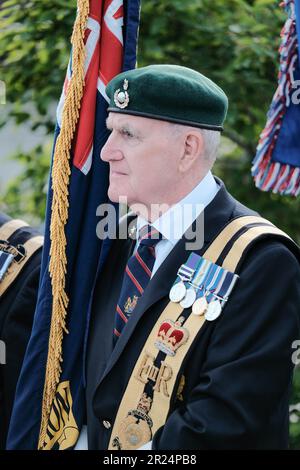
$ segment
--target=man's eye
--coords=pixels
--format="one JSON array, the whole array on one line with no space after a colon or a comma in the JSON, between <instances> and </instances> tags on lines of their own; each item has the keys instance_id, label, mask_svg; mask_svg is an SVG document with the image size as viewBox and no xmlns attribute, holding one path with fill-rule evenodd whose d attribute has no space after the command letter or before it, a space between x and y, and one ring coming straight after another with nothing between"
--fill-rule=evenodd
<instances>
[{"instance_id":1,"label":"man's eye","mask_svg":"<svg viewBox=\"0 0 300 470\"><path fill-rule=\"evenodd\" d=\"M133 134L128 130L124 129L121 131L122 135L125 135L123 136L131 138L134 137Z\"/></svg>"}]
</instances>

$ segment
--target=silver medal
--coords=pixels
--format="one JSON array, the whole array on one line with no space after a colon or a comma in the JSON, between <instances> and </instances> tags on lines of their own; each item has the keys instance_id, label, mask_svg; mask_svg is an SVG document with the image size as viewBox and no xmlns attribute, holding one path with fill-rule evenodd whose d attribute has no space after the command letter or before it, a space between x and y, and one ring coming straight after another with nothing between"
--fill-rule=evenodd
<instances>
[{"instance_id":1,"label":"silver medal","mask_svg":"<svg viewBox=\"0 0 300 470\"><path fill-rule=\"evenodd\" d=\"M203 315L205 312L207 308L208 304L205 296L200 298L198 298L193 305L192 309L192 313L195 315Z\"/></svg>"},{"instance_id":2,"label":"silver medal","mask_svg":"<svg viewBox=\"0 0 300 470\"><path fill-rule=\"evenodd\" d=\"M195 290L191 287L186 290L186 292L185 296L182 301L181 299L180 305L184 308L188 308L191 307L194 303L196 299L196 294Z\"/></svg>"},{"instance_id":3,"label":"silver medal","mask_svg":"<svg viewBox=\"0 0 300 470\"><path fill-rule=\"evenodd\" d=\"M169 297L171 301L177 303L181 301L185 296L186 292L186 288L183 282L181 280L180 282L174 285L171 289L169 293Z\"/></svg>"},{"instance_id":4,"label":"silver medal","mask_svg":"<svg viewBox=\"0 0 300 470\"><path fill-rule=\"evenodd\" d=\"M213 301L208 305L208 306L207 310L205 314L205 319L209 321L213 321L219 317L221 313L222 309L220 302L217 300Z\"/></svg>"}]
</instances>

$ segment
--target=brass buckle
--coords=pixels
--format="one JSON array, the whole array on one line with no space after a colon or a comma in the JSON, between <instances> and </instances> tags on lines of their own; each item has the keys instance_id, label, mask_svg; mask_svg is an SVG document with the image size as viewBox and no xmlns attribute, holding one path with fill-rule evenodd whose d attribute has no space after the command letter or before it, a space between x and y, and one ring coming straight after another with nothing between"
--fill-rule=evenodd
<instances>
[{"instance_id":1,"label":"brass buckle","mask_svg":"<svg viewBox=\"0 0 300 470\"><path fill-rule=\"evenodd\" d=\"M6 253L13 255L14 259L14 261L18 263L18 264L22 262L26 256L26 250L23 244L18 244L16 247L10 244L9 244L7 240L0 240L0 250L1 250Z\"/></svg>"}]
</instances>

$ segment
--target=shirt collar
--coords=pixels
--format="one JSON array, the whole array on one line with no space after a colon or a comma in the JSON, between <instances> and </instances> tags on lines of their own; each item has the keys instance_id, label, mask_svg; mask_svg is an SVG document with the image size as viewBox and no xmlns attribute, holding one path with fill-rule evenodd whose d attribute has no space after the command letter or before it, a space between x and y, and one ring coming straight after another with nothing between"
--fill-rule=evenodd
<instances>
[{"instance_id":1,"label":"shirt collar","mask_svg":"<svg viewBox=\"0 0 300 470\"><path fill-rule=\"evenodd\" d=\"M147 220L140 216L137 219L137 238L140 229L146 224L151 225L161 233L165 239L169 240L172 244L174 246L204 209L213 199L219 190L219 187L210 170L206 175L191 192L182 199L163 214L151 224Z\"/></svg>"}]
</instances>

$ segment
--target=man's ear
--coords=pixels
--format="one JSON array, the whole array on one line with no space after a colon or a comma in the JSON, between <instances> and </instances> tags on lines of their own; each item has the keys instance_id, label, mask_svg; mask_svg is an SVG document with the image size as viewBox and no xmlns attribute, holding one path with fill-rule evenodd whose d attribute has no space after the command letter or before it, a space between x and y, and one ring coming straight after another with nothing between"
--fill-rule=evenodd
<instances>
[{"instance_id":1,"label":"man's ear","mask_svg":"<svg viewBox=\"0 0 300 470\"><path fill-rule=\"evenodd\" d=\"M191 131L186 134L184 145L184 152L182 156L180 161L179 166L180 171L185 172L190 168L203 152L204 148L204 141L202 136L199 132L195 131Z\"/></svg>"}]
</instances>

